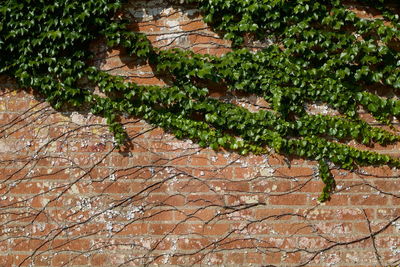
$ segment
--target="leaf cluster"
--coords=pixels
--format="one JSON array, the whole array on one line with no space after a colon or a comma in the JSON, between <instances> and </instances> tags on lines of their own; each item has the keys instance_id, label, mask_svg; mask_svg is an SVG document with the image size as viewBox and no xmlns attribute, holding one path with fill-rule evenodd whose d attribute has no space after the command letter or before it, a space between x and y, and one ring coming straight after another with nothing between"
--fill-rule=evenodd
<instances>
[{"instance_id":1,"label":"leaf cluster","mask_svg":"<svg viewBox=\"0 0 400 267\"><path fill-rule=\"evenodd\" d=\"M400 88L400 57L395 44L400 41L400 20L394 9L383 0L378 1L362 0L358 1L380 11L383 17L371 20L358 17L338 0L298 0L294 1L270 0L187 0L197 4L204 14L204 20L227 39L232 40L233 51L223 56L203 55L177 49L161 50L154 48L143 34L127 30L128 22L116 18L115 13L123 6L120 0L51 1L37 0L0 0L0 73L16 78L20 86L35 88L55 109L74 108L90 108L92 112L105 117L118 145L126 141L126 134L118 118L123 114L142 118L173 133L177 138L190 138L203 147L232 150L244 155L249 153L262 154L272 149L280 153L319 161L319 174L325 186L319 200L326 201L335 187L334 177L330 172L330 163L338 167L352 170L363 165L383 165L400 166L400 161L390 156L354 148L345 144L352 139L367 146L376 143L383 145L399 141L399 136L394 133L369 125L358 116L358 108L362 107L379 121L389 124L392 118L400 115L400 102L396 97L386 98L373 93L369 88L386 87L396 93ZM155 67L157 76L168 78L171 82L167 87L137 85L92 67L93 55L88 48L92 42L103 38L109 47L123 47L130 55L146 60ZM234 91L257 95L270 103L271 110L250 111L233 103L210 97L211 84ZM322 103L337 111L340 115L310 115L306 106ZM255 40L274 43L255 52L246 48L246 43ZM94 93L93 88L98 88L105 96Z\"/></svg>"}]
</instances>

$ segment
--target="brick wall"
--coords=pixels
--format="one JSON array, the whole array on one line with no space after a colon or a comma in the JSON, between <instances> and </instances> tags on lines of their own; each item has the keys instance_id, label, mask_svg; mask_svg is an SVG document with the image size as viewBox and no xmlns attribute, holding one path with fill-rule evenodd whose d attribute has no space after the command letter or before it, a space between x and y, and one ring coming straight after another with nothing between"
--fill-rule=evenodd
<instances>
[{"instance_id":1,"label":"brick wall","mask_svg":"<svg viewBox=\"0 0 400 267\"><path fill-rule=\"evenodd\" d=\"M385 167L369 167L352 172L333 170L338 185L331 201L323 204L316 200L323 186L317 175L315 162L294 158L286 159L276 154L243 157L236 154L202 149L190 141L181 141L137 118L123 120L131 141L120 150L113 148L113 140L103 119L84 112L56 112L38 96L31 92L20 90L9 77L0 78L0 266L124 266L159 265L290 266L379 266L398 265L400 261L400 226L399 171ZM132 17L132 28L146 32L156 47L180 47L202 53L224 54L229 50L229 43L221 39L205 25L196 9L169 5L164 1L132 1L126 6ZM129 57L120 50L107 51L102 44L94 44L93 49L98 55L95 65L114 74L126 76L129 80L143 84L165 84L152 73L150 67ZM227 98L236 103L254 110L265 104L260 98L249 96L227 95L216 89L212 96ZM399 144L390 146L363 148L398 155ZM330 112L326 107L313 105L310 109L315 113ZM255 49L263 45L254 43Z\"/></svg>"}]
</instances>

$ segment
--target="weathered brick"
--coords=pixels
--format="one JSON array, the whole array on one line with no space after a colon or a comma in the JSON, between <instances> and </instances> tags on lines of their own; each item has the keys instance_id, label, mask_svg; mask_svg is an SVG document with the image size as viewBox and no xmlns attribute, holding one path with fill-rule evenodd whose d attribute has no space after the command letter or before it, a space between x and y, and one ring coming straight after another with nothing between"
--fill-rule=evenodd
<instances>
[{"instance_id":1,"label":"weathered brick","mask_svg":"<svg viewBox=\"0 0 400 267\"><path fill-rule=\"evenodd\" d=\"M332 169L337 185L330 201L322 204L316 201L324 185L315 175L317 162L294 157L286 157L276 154L243 157L222 149L218 152L201 148L192 141L178 140L161 128L155 128L139 118L122 117L121 121L132 139L130 143L109 153L113 148L112 138L104 119L86 112L56 112L30 89L20 90L16 82L2 75L0 79L0 163L0 266L17 266L38 247L40 252L21 266L102 266L183 265L225 265L240 266L257 265L296 266L307 261L312 255L295 249L318 250L332 245L320 236L339 242L351 242L346 246L338 246L316 256L309 266L379 266L370 239L357 242L352 241L370 236L367 215L373 232L382 229L399 214L399 170L387 167L363 167L352 172L340 169ZM129 29L149 33L148 39L158 48L171 42L170 47L179 47L203 54L208 53L218 56L231 52L230 44L203 22L199 11L188 7L177 8L164 1L131 1L127 4L135 20L129 25ZM113 75L131 76L126 80L140 84L165 85L171 81L153 73L154 67L129 56L124 49L106 49L101 40L91 45L101 68ZM400 223L396 221L375 237L383 266L399 260ZM365 146L351 141L350 146L398 156L399 144ZM368 10L354 2L343 2L360 17L371 19L379 16L376 10ZM245 105L255 113L254 104L270 107L263 99L248 94L229 92L236 98L248 98L250 103ZM225 86L213 86L209 88L211 97L221 99L228 97ZM377 126L376 120L368 113L361 111L361 118ZM394 49L399 44L390 44ZM104 161L95 165L104 156Z\"/></svg>"}]
</instances>

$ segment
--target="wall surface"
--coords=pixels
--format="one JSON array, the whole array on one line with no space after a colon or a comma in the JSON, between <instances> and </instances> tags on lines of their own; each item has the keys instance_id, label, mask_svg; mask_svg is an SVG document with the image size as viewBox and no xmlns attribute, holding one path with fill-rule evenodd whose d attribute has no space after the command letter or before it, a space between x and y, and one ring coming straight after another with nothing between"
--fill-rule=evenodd
<instances>
[{"instance_id":1,"label":"wall surface","mask_svg":"<svg viewBox=\"0 0 400 267\"><path fill-rule=\"evenodd\" d=\"M217 152L201 148L190 141L179 140L137 118L125 118L124 123L131 141L124 148L116 149L103 119L84 112L57 112L33 92L19 89L10 78L0 77L0 266L141 266L145 265L214 266L387 266L400 264L400 193L399 171L385 167L368 167L352 172L333 170L338 187L330 202L321 204L316 200L324 185L318 177L315 162L294 158L287 159L277 154L244 157L223 151ZM133 29L147 33L154 45L160 47L178 47L202 53L222 54L229 51L229 43L223 40L203 23L198 10L187 7L172 6L163 1L132 1L126 8L131 15ZM140 84L166 84L155 76L148 65L139 63L119 50L108 50L99 42L92 46L97 55L96 66ZM211 93L214 97L242 105L254 111L267 106L265 102L253 96L243 96L225 93L217 88ZM400 145L365 147L351 143L358 147L398 155ZM309 112L330 113L325 106L312 105ZM257 49L265 44L248 44ZM361 15L369 16L361 10L356 11ZM371 123L377 124L365 114Z\"/></svg>"}]
</instances>

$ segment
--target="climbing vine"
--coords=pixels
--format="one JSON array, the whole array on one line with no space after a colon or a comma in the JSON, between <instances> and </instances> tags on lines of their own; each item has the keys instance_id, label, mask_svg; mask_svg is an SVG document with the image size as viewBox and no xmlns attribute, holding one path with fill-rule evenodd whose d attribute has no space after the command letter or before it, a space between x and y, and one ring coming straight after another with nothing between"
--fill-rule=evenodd
<instances>
[{"instance_id":1,"label":"climbing vine","mask_svg":"<svg viewBox=\"0 0 400 267\"><path fill-rule=\"evenodd\" d=\"M400 160L391 156L353 148L340 141L354 140L365 145L376 143L384 145L398 141L400 137L394 132L371 126L360 118L357 111L361 107L381 122L390 125L392 118L400 115L400 101L395 97L381 97L369 89L377 86L389 88L396 93L400 88L400 58L397 45L400 40L400 21L395 1L378 1L360 0L356 1L378 10L383 16L375 19L360 18L339 0L298 0L294 1L272 0L187 0L187 4L195 4L202 10L205 21L225 38L232 41L232 51L223 56L203 55L177 49L160 50L152 46L145 35L127 29L128 21L120 19L115 13L123 8L120 0L54 1L0 0L0 73L14 77L22 87L35 89L56 109L89 109L94 113L106 118L117 144L122 144L127 136L118 118L124 114L142 118L173 133L176 137L193 139L201 146L218 150L222 148L244 154L253 153L257 154L268 153L272 149L279 153L312 159L319 161L319 174L325 185L319 201L326 201L336 185L330 170L332 165L350 170L367 165L387 165L400 167ZM93 41L104 39L109 48L118 46L126 49L129 54L150 62L159 77L168 77L171 82L168 86L144 86L125 81L122 77L113 76L94 67L89 46ZM262 97L271 105L271 110L250 111L237 105L210 97L210 82L230 91L241 91ZM314 103L323 103L338 111L341 115L310 115L305 106ZM245 47L251 41L273 43L255 52ZM95 93L98 88L102 95Z\"/></svg>"}]
</instances>

